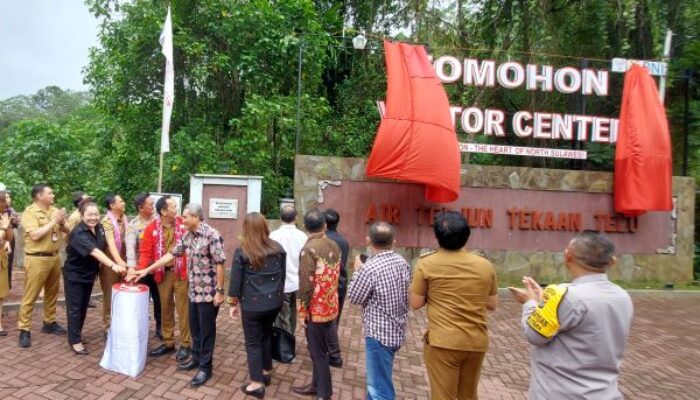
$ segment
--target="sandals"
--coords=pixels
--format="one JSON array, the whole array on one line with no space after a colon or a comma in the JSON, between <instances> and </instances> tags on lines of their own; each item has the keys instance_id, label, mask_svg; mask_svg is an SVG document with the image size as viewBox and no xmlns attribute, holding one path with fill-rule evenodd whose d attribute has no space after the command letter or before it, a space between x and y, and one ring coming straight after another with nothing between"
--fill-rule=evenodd
<instances>
[{"instance_id":1,"label":"sandals","mask_svg":"<svg viewBox=\"0 0 700 400\"><path fill-rule=\"evenodd\" d=\"M83 345L83 349L79 350L78 350L73 346L75 345L70 345L71 350L77 355L87 355L88 353L88 352Z\"/></svg>"}]
</instances>

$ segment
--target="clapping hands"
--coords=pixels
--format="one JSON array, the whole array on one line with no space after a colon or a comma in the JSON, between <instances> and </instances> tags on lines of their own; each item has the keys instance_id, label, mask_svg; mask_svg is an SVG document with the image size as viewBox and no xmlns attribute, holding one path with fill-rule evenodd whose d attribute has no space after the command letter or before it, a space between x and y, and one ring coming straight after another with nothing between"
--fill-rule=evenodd
<instances>
[{"instance_id":1,"label":"clapping hands","mask_svg":"<svg viewBox=\"0 0 700 400\"><path fill-rule=\"evenodd\" d=\"M532 278L528 276L524 276L522 280L525 289L523 289L512 287L507 287L514 296L519 303L524 303L530 300L533 300L538 302L542 299L543 290L537 282Z\"/></svg>"}]
</instances>

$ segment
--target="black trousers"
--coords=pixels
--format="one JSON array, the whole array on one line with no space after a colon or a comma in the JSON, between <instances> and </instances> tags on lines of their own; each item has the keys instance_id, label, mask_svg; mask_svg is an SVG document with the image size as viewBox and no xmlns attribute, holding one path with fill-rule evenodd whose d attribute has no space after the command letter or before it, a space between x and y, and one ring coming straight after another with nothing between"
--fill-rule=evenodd
<instances>
[{"instance_id":1,"label":"black trousers","mask_svg":"<svg viewBox=\"0 0 700 400\"><path fill-rule=\"evenodd\" d=\"M8 268L9 288L12 289L12 276L14 259L15 251L15 240L13 237L13 239L10 243L11 251L9 255L8 253Z\"/></svg>"},{"instance_id":2,"label":"black trousers","mask_svg":"<svg viewBox=\"0 0 700 400\"><path fill-rule=\"evenodd\" d=\"M338 325L340 324L340 320L346 295L346 291L347 289L344 285L343 287L339 286L338 291L338 305L339 303L338 315L336 321Z\"/></svg>"},{"instance_id":3,"label":"black trousers","mask_svg":"<svg viewBox=\"0 0 700 400\"><path fill-rule=\"evenodd\" d=\"M93 283L85 283L66 280L64 276L64 286L67 321L68 341L70 345L76 344L82 342L82 332L92 291Z\"/></svg>"},{"instance_id":4,"label":"black trousers","mask_svg":"<svg viewBox=\"0 0 700 400\"><path fill-rule=\"evenodd\" d=\"M330 332L328 337L329 355L329 359L337 363L341 362L342 358L340 348L338 335L337 331L340 323L340 319L346 295L346 287L339 287L338 292L338 302L339 306L335 329Z\"/></svg>"},{"instance_id":5,"label":"black trousers","mask_svg":"<svg viewBox=\"0 0 700 400\"><path fill-rule=\"evenodd\" d=\"M216 331L216 320L219 308L214 306L212 302L195 303L190 301L189 306L189 315L190 329L193 343L192 348L192 360L199 363L199 369L206 372L211 372L212 368L213 353L215 345Z\"/></svg>"},{"instance_id":6,"label":"black trousers","mask_svg":"<svg viewBox=\"0 0 700 400\"><path fill-rule=\"evenodd\" d=\"M313 364L313 377L312 384L316 389L318 397L329 398L332 396L332 383L329 362L329 350L328 343L329 331L336 331L336 320L327 322L317 323L308 320L306 332L309 353Z\"/></svg>"},{"instance_id":7,"label":"black trousers","mask_svg":"<svg viewBox=\"0 0 700 400\"><path fill-rule=\"evenodd\" d=\"M249 373L251 380L263 383L263 369L268 371L272 369L272 330L273 324L281 308L264 311L242 311L242 320Z\"/></svg>"},{"instance_id":8,"label":"black trousers","mask_svg":"<svg viewBox=\"0 0 700 400\"><path fill-rule=\"evenodd\" d=\"M148 274L139 282L146 285L149 289L150 296L153 302L153 312L154 318L156 325L156 331L161 331L161 309L160 298L157 284L152 274Z\"/></svg>"}]
</instances>

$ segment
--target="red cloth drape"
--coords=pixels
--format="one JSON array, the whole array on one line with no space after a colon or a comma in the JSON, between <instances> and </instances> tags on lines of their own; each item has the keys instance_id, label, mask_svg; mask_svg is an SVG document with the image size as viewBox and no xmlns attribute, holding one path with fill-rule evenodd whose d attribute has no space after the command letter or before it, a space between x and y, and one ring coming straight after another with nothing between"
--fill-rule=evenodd
<instances>
[{"instance_id":1,"label":"red cloth drape","mask_svg":"<svg viewBox=\"0 0 700 400\"><path fill-rule=\"evenodd\" d=\"M388 84L385 115L380 124L367 165L366 176L396 179L425 184L425 197L432 202L450 202L456 200L459 194L460 182L460 157L459 144L451 121L448 98L430 63L423 46L384 42Z\"/></svg>"},{"instance_id":2,"label":"red cloth drape","mask_svg":"<svg viewBox=\"0 0 700 400\"><path fill-rule=\"evenodd\" d=\"M628 216L640 215L648 211L667 211L672 209L672 165L670 135L664 107L659 98L655 82L646 69L634 64L625 75L619 130L615 156L614 193L615 210Z\"/></svg>"}]
</instances>

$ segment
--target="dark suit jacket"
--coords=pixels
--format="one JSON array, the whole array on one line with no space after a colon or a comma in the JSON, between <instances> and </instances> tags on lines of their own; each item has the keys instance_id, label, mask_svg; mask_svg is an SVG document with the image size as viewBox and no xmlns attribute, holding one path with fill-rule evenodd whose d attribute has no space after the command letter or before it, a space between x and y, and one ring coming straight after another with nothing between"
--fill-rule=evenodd
<instances>
[{"instance_id":1,"label":"dark suit jacket","mask_svg":"<svg viewBox=\"0 0 700 400\"><path fill-rule=\"evenodd\" d=\"M349 244L337 231L333 230L327 230L326 235L329 239L333 240L339 247L341 251L341 267L339 281L339 290L345 290L347 282L347 261L349 253Z\"/></svg>"},{"instance_id":2,"label":"dark suit jacket","mask_svg":"<svg viewBox=\"0 0 700 400\"><path fill-rule=\"evenodd\" d=\"M286 273L286 254L280 245L278 252L270 254L266 257L264 265L258 268L253 267L241 248L236 249L233 256L233 263L230 274L229 297L238 297L243 311L266 311L281 307L284 296L284 285Z\"/></svg>"}]
</instances>

